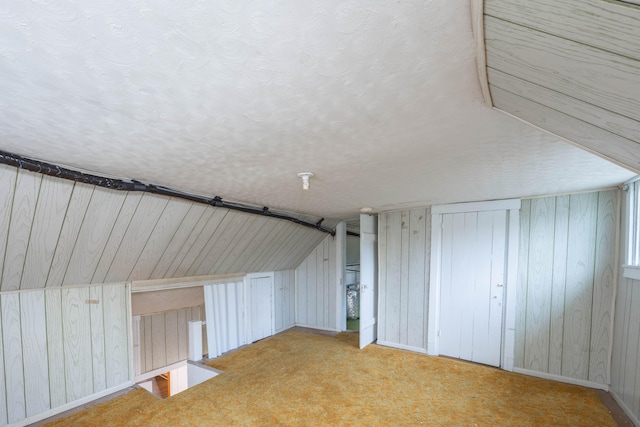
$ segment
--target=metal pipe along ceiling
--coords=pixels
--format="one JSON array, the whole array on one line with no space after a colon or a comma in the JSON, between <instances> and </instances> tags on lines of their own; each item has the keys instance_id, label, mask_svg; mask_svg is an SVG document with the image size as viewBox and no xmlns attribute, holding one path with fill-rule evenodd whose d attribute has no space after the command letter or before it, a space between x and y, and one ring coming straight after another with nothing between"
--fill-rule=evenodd
<instances>
[{"instance_id":1,"label":"metal pipe along ceiling","mask_svg":"<svg viewBox=\"0 0 640 427\"><path fill-rule=\"evenodd\" d=\"M310 223L288 215L270 211L268 207L261 208L225 201L217 196L210 198L185 193L165 187L140 182L135 180L127 181L88 174L6 152L0 150L0 163L38 173L116 190L127 191L139 191L180 198L194 202L243 212L258 215L289 221L307 227L335 236L335 231L322 226L323 217L316 223Z\"/></svg>"}]
</instances>

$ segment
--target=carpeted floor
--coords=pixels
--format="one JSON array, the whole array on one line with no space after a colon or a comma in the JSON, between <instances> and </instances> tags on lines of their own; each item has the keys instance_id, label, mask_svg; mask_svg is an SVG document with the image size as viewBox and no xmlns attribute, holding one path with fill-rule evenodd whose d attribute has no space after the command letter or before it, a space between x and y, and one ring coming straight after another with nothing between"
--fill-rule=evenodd
<instances>
[{"instance_id":1,"label":"carpeted floor","mask_svg":"<svg viewBox=\"0 0 640 427\"><path fill-rule=\"evenodd\" d=\"M594 390L506 372L497 369L450 359L433 357L372 345L362 350L357 349L357 333L345 333L332 337L289 331L254 344L212 361L210 365L225 372L215 378L168 399L160 400L143 390L137 390L124 396L54 422L49 425L100 426L130 425L143 426L272 425L352 425L537 426L616 426L615 422Z\"/></svg>"}]
</instances>

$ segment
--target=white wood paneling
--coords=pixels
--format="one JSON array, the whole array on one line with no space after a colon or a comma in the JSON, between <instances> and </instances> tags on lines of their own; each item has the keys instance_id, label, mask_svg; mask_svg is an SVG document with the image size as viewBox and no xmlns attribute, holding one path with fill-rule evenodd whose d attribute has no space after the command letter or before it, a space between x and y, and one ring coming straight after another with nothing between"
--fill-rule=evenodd
<instances>
[{"instance_id":1,"label":"white wood paneling","mask_svg":"<svg viewBox=\"0 0 640 427\"><path fill-rule=\"evenodd\" d=\"M46 283L46 287L58 287L62 285L75 245L77 241L78 233L84 220L85 214L92 197L94 187L85 184L75 183L65 218L55 250L54 256Z\"/></svg>"},{"instance_id":2,"label":"white wood paneling","mask_svg":"<svg viewBox=\"0 0 640 427\"><path fill-rule=\"evenodd\" d=\"M378 340L382 344L423 351L427 351L428 285L431 218L430 209L420 209L383 213L378 216L379 262L379 309Z\"/></svg>"},{"instance_id":3,"label":"white wood paneling","mask_svg":"<svg viewBox=\"0 0 640 427\"><path fill-rule=\"evenodd\" d=\"M62 312L64 339L65 370L67 389L67 401L73 401L92 394L93 390L92 383L93 377L92 373L91 340L89 305L85 303L90 297L89 288L67 288L62 290Z\"/></svg>"},{"instance_id":4,"label":"white wood paneling","mask_svg":"<svg viewBox=\"0 0 640 427\"><path fill-rule=\"evenodd\" d=\"M60 288L20 291L0 294L0 326L2 330L0 349L3 373L0 390L4 397L0 406L0 425L14 422L23 423L25 419L34 419L45 414L52 414L69 408L73 405L109 391L106 387L105 361L113 350L113 341L105 340L104 325L120 324L125 337L124 372L111 372L111 383L117 388L130 382L128 350L129 343L128 324L128 288L124 283L104 286ZM124 309L119 311L112 306L103 307L103 289L106 295L116 293Z\"/></svg>"},{"instance_id":5,"label":"white wood paneling","mask_svg":"<svg viewBox=\"0 0 640 427\"><path fill-rule=\"evenodd\" d=\"M640 172L640 103L640 74L637 69L640 58L640 8L621 1L581 0L487 0L485 8L485 41L489 82L493 103L497 108L582 146L610 160Z\"/></svg>"},{"instance_id":6,"label":"white wood paneling","mask_svg":"<svg viewBox=\"0 0 640 427\"><path fill-rule=\"evenodd\" d=\"M486 39L488 67L497 69L530 82L540 84L555 91L598 106L636 120L640 120L640 88L637 84L637 60L617 55L576 42L529 29L509 22L486 16L485 21L487 29ZM596 80L592 74L599 71L600 74Z\"/></svg>"},{"instance_id":7,"label":"white wood paneling","mask_svg":"<svg viewBox=\"0 0 640 427\"><path fill-rule=\"evenodd\" d=\"M21 277L23 272L26 253L28 248L30 235L37 204L37 200L41 182L41 175L26 173L21 170L18 173L13 200L11 215L11 222L9 226L7 246L6 249L4 266L2 274L2 291L16 290L20 288Z\"/></svg>"},{"instance_id":8,"label":"white wood paneling","mask_svg":"<svg viewBox=\"0 0 640 427\"><path fill-rule=\"evenodd\" d=\"M141 280L227 273L285 270L294 268L326 237L325 233L266 216L257 216L147 193L117 191L42 175L2 165L0 169L0 241L0 291L20 290L119 282L126 280Z\"/></svg>"},{"instance_id":9,"label":"white wood paneling","mask_svg":"<svg viewBox=\"0 0 640 427\"><path fill-rule=\"evenodd\" d=\"M582 0L538 0L534 1L520 0L485 0L485 14L558 36L566 39L575 40L583 44L640 60L640 47L637 29L640 24L640 8L631 6L620 1Z\"/></svg>"},{"instance_id":10,"label":"white wood paneling","mask_svg":"<svg viewBox=\"0 0 640 427\"><path fill-rule=\"evenodd\" d=\"M91 281L115 222L128 194L124 192L117 192L103 188L95 187L92 197L73 249L63 281L63 285L72 284L87 284Z\"/></svg>"},{"instance_id":11,"label":"white wood paneling","mask_svg":"<svg viewBox=\"0 0 640 427\"><path fill-rule=\"evenodd\" d=\"M295 270L288 270L284 271L276 271L274 274L275 298L275 332L277 333L295 326Z\"/></svg>"},{"instance_id":12,"label":"white wood paneling","mask_svg":"<svg viewBox=\"0 0 640 427\"><path fill-rule=\"evenodd\" d=\"M41 183L36 211L30 236L29 242L20 289L40 288L46 281L58 241L60 231L73 189L73 182L69 181L64 182L48 176L44 176Z\"/></svg>"},{"instance_id":13,"label":"white wood paneling","mask_svg":"<svg viewBox=\"0 0 640 427\"><path fill-rule=\"evenodd\" d=\"M3 339L0 339L0 376L3 380L0 383L0 425L3 425L7 424L7 393L5 377L4 350L4 346ZM2 316L0 312L0 331L2 331ZM0 302L0 309L1 307L1 300Z\"/></svg>"},{"instance_id":14,"label":"white wood paneling","mask_svg":"<svg viewBox=\"0 0 640 427\"><path fill-rule=\"evenodd\" d=\"M521 241L519 267L518 293L521 297L518 302L519 321L516 333L516 368L600 384L608 384L611 328L611 309L613 294L613 273L615 266L615 246L617 221L617 191L610 191L534 199L523 202L521 214Z\"/></svg>"},{"instance_id":15,"label":"white wood paneling","mask_svg":"<svg viewBox=\"0 0 640 427\"><path fill-rule=\"evenodd\" d=\"M21 326L24 373L24 388L26 403L26 417L33 416L50 409L49 379L47 353L46 321L45 312L45 292L43 290L32 292L25 292L20 294L20 304Z\"/></svg>"},{"instance_id":16,"label":"white wood paneling","mask_svg":"<svg viewBox=\"0 0 640 427\"><path fill-rule=\"evenodd\" d=\"M0 299L0 305L2 320L2 337L4 353L4 365L5 381L7 393L7 419L9 423L16 422L26 418L25 385L24 376L24 362L22 344L22 335L20 323L21 319L20 310L20 297L19 293L3 294Z\"/></svg>"},{"instance_id":17,"label":"white wood paneling","mask_svg":"<svg viewBox=\"0 0 640 427\"><path fill-rule=\"evenodd\" d=\"M53 408L61 406L67 403L66 383L65 372L64 337L62 313L62 289L47 289L45 293L46 320L47 326L47 350L49 374L49 393L51 397L51 407Z\"/></svg>"},{"instance_id":18,"label":"white wood paneling","mask_svg":"<svg viewBox=\"0 0 640 427\"><path fill-rule=\"evenodd\" d=\"M303 261L296 270L296 325L322 329L337 330L335 314L336 310L336 292L339 287L336 280L335 239L331 236L327 236Z\"/></svg>"},{"instance_id":19,"label":"white wood paneling","mask_svg":"<svg viewBox=\"0 0 640 427\"><path fill-rule=\"evenodd\" d=\"M153 314L140 316L139 331L140 371L134 372L136 376L188 359L188 322L194 320L203 320L201 314L204 305L170 310Z\"/></svg>"}]
</instances>

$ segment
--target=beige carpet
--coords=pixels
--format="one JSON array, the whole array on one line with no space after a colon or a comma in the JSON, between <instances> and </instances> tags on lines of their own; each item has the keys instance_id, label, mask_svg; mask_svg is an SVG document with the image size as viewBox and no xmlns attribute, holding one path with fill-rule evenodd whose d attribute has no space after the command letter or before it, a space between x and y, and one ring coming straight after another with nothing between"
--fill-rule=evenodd
<instances>
[{"instance_id":1,"label":"beige carpet","mask_svg":"<svg viewBox=\"0 0 640 427\"><path fill-rule=\"evenodd\" d=\"M210 365L225 372L215 378L168 399L160 400L141 390L57 421L51 425L97 426L111 425L168 426L249 425L376 425L515 426L612 426L616 424L594 390L505 372L497 369L450 359L433 357L372 345L362 350L357 349L357 334L347 333L332 337L291 331L267 339L212 361Z\"/></svg>"}]
</instances>

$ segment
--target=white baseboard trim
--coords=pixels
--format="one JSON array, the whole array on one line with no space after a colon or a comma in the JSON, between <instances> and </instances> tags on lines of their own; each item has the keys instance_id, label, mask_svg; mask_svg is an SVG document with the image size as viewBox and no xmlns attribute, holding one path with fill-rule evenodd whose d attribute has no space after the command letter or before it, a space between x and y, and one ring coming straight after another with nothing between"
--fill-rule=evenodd
<instances>
[{"instance_id":1,"label":"white baseboard trim","mask_svg":"<svg viewBox=\"0 0 640 427\"><path fill-rule=\"evenodd\" d=\"M605 384L602 384L590 381L571 378L547 373L514 367L513 372L516 373L527 375L560 382L592 388L607 391L609 391L609 386Z\"/></svg>"},{"instance_id":2,"label":"white baseboard trim","mask_svg":"<svg viewBox=\"0 0 640 427\"><path fill-rule=\"evenodd\" d=\"M377 339L376 344L387 347L395 348L423 354L427 354L427 353L426 349L417 347L400 344L386 341L378 340Z\"/></svg>"},{"instance_id":3,"label":"white baseboard trim","mask_svg":"<svg viewBox=\"0 0 640 427\"><path fill-rule=\"evenodd\" d=\"M640 420L627 405L617 394L614 390L609 390L610 393L614 400L615 400L625 413L631 420L634 424L636 426L640 426Z\"/></svg>"},{"instance_id":4,"label":"white baseboard trim","mask_svg":"<svg viewBox=\"0 0 640 427\"><path fill-rule=\"evenodd\" d=\"M14 423L10 426L25 426L45 419L85 404L98 399L125 389L134 385L134 381L129 381L122 384L102 391L63 405L57 407Z\"/></svg>"}]
</instances>

